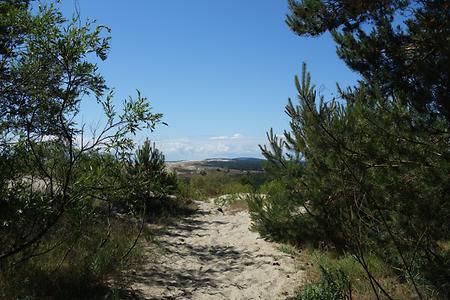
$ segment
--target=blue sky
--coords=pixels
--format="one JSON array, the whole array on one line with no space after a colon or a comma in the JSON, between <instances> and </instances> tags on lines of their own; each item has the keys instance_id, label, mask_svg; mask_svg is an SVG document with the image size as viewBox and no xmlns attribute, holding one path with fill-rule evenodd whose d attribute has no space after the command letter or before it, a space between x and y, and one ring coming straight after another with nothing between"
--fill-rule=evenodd
<instances>
[{"instance_id":1,"label":"blue sky","mask_svg":"<svg viewBox=\"0 0 450 300\"><path fill-rule=\"evenodd\" d=\"M82 19L93 19L111 28L111 50L107 61L99 63L100 70L110 86L116 89L116 100L118 104L138 89L151 100L155 112L161 112L169 126L160 126L154 133L142 132L136 137L137 143L149 136L163 150L168 160L195 159L218 157L261 156L257 145L266 142L265 133L271 127L280 134L288 125L288 120L283 111L288 97L295 98L294 75L300 72L302 62L307 62L314 82L324 94L330 96L334 93L336 80L342 85L353 84L357 78L335 54L335 47L328 34L315 39L295 36L284 23L287 11L287 0L171 0L146 0L124 1L98 0L77 0ZM93 101L83 106L83 120L96 124L101 117L100 110L94 107ZM64 14L68 16L75 12L75 0L63 0L61 6Z\"/></svg>"}]
</instances>

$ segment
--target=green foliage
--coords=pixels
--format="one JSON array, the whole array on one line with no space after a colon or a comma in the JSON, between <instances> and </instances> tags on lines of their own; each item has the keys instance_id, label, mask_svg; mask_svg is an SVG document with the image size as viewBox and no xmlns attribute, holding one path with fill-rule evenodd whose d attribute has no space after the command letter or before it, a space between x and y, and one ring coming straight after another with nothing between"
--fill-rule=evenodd
<instances>
[{"instance_id":1,"label":"green foliage","mask_svg":"<svg viewBox=\"0 0 450 300\"><path fill-rule=\"evenodd\" d=\"M291 118L290 129L281 138L269 133L269 147L262 147L262 152L271 163L272 172L283 176L282 184L269 187L268 197L253 200L250 204L254 227L267 236L292 243L321 241L338 248L350 250L365 268L371 281L376 285L365 260L365 253L370 252L382 259L403 278L409 281L417 294L423 296L422 286L431 284L445 296L448 292L448 252L438 243L450 240L450 229L446 220L450 212L446 194L450 186L446 175L450 172L448 123L445 118L435 117L431 118L409 106L383 97L382 93L370 93L363 85L345 93L345 99L351 92L352 100L345 103L336 101L326 103L322 97L318 98L314 87L304 67L302 80L295 79L300 101L295 105L291 100L286 107L286 113Z\"/></svg>"},{"instance_id":2,"label":"green foliage","mask_svg":"<svg viewBox=\"0 0 450 300\"><path fill-rule=\"evenodd\" d=\"M300 103L295 106L290 100L286 111L291 120L291 127L281 140L269 134L270 149L263 148L263 153L280 169L277 173L290 174L285 162L297 161L293 157L302 156L306 168L290 179L299 181L299 193L294 197L303 199L309 213L325 231L324 240L341 248L350 250L364 269L377 297L381 294L390 297L369 270L365 257L366 253L372 253L383 260L405 280L418 298L425 298L431 284L443 299L450 295L449 250L443 245L450 240L450 229L446 220L450 211L448 201L450 156L448 150L450 110L449 94L449 6L448 1L425 1L403 0L382 1L288 0L291 12L286 22L298 35L317 36L329 30L337 45L337 53L351 69L361 74L363 78L356 87L339 91L340 99L325 103L322 97L318 97L308 75L304 71L301 82L296 80Z\"/></svg>"},{"instance_id":3,"label":"green foliage","mask_svg":"<svg viewBox=\"0 0 450 300\"><path fill-rule=\"evenodd\" d=\"M331 273L344 273L348 283L346 291L347 296L351 295L350 299L364 299L373 297L373 287L367 277L367 273L365 269L358 260L357 256L346 253L341 253L337 252L332 249L313 250L308 256L308 261L311 262L307 268L308 278L315 278L322 273L322 268ZM364 258L371 275L375 277L380 284L393 299L411 299L416 297L415 293L408 284L407 282L399 280L396 271L389 267L389 263L384 262L379 256L368 253L365 253ZM437 297L430 290L426 297L433 299ZM313 280L313 287L320 283L320 277L317 281ZM380 287L375 287L378 292L381 293Z\"/></svg>"},{"instance_id":4,"label":"green foliage","mask_svg":"<svg viewBox=\"0 0 450 300\"><path fill-rule=\"evenodd\" d=\"M450 7L448 1L394 0L351 1L339 0L288 0L291 12L286 22L295 33L305 36L317 36L327 31L331 33L337 45L337 53L351 69L362 75L365 85L371 89L376 86L384 97L394 98L398 101L412 105L418 111L441 115L450 120L449 84L450 45L448 41L450 33Z\"/></svg>"},{"instance_id":5,"label":"green foliage","mask_svg":"<svg viewBox=\"0 0 450 300\"><path fill-rule=\"evenodd\" d=\"M211 174L203 175L195 175L184 180L180 180L179 186L182 196L192 199L199 199L204 200L209 198L229 194L248 193L255 192L264 183L266 179L264 174L235 175L225 174Z\"/></svg>"},{"instance_id":6,"label":"green foliage","mask_svg":"<svg viewBox=\"0 0 450 300\"><path fill-rule=\"evenodd\" d=\"M164 154L155 147L155 145L151 146L150 140L146 140L141 148L138 148L134 162L131 166L130 172L133 174L138 174L143 175L146 180L151 181L156 185L154 188L159 190L160 193L167 193L175 191L177 182L175 174L170 172L166 168L165 159Z\"/></svg>"},{"instance_id":7,"label":"green foliage","mask_svg":"<svg viewBox=\"0 0 450 300\"><path fill-rule=\"evenodd\" d=\"M296 248L288 244L281 244L277 249L281 252L285 253L289 255L294 256L298 254L298 252Z\"/></svg>"},{"instance_id":8,"label":"green foliage","mask_svg":"<svg viewBox=\"0 0 450 300\"><path fill-rule=\"evenodd\" d=\"M136 98L125 99L121 110L114 107L112 90L108 88L94 59L106 60L109 48L109 29L91 22L82 23L78 15L68 21L53 2L29 7L27 1L0 1L0 232L0 290L8 298L19 298L47 293L44 297L66 298L101 282L105 276L120 266L119 261L130 254L143 230L126 231L133 226L114 225L119 207L134 208L121 211L130 215L141 213L134 207L144 207L145 198L130 198L129 190L133 191L153 180L161 191L174 188L175 178L168 174L161 178L164 160L161 154L153 149L147 162L144 154L137 158L135 175L128 172L134 149L133 134L142 129L154 130L163 115L153 112L148 100L138 92ZM79 114L81 105L87 95L93 95L104 111L106 120L102 128L86 132L86 125L75 122ZM127 182L131 175L140 180ZM59 295L66 287L68 294Z\"/></svg>"},{"instance_id":9,"label":"green foliage","mask_svg":"<svg viewBox=\"0 0 450 300\"><path fill-rule=\"evenodd\" d=\"M311 257L313 263L326 269L334 272L339 270L346 274L349 280L354 283L353 288L358 290L358 281L365 278L366 272L355 256L347 253L338 253L332 250L324 251L326 250L314 250ZM364 258L372 274L378 278L388 277L396 274L395 272L386 265L386 263L377 256L372 254L366 254Z\"/></svg>"},{"instance_id":10,"label":"green foliage","mask_svg":"<svg viewBox=\"0 0 450 300\"><path fill-rule=\"evenodd\" d=\"M136 211L145 210L147 215L157 216L161 214L165 210L171 211L177 204L175 200L168 197L174 195L178 190L178 183L176 174L169 172L166 168L164 155L153 145L147 139L142 146L137 149L134 159L128 165L125 179L130 189L126 191L125 199L125 203L132 206L131 208Z\"/></svg>"},{"instance_id":11,"label":"green foliage","mask_svg":"<svg viewBox=\"0 0 450 300\"><path fill-rule=\"evenodd\" d=\"M265 238L269 238L281 242L289 242L295 244L308 241L316 241L321 237L318 233L320 229L312 218L304 213L304 207L297 201L297 198L293 198L291 187L286 179L278 179L265 184L260 189L260 194L253 194L248 199L248 204L250 215L252 219L251 229L259 232Z\"/></svg>"},{"instance_id":12,"label":"green foliage","mask_svg":"<svg viewBox=\"0 0 450 300\"><path fill-rule=\"evenodd\" d=\"M121 258L128 250L130 246L130 236L137 236L139 228L116 219L111 219L109 225L95 220L91 220L84 224L82 228L75 229L75 233L65 228L50 238L45 240L35 251L43 253L23 262L13 268L6 264L2 265L3 269L0 273L0 298L5 299L45 299L49 298L56 299L103 299L105 294L110 293L106 287L106 281L116 269L140 261L142 254L143 248L139 245L133 249L126 261ZM57 234L66 234L69 238L61 243ZM105 232L105 227L109 228L109 233Z\"/></svg>"},{"instance_id":13,"label":"green foliage","mask_svg":"<svg viewBox=\"0 0 450 300\"><path fill-rule=\"evenodd\" d=\"M290 298L293 300L337 300L350 299L351 294L350 289L350 284L346 275L343 271L339 270L335 271L331 271L321 266L322 277L320 283L307 286L294 298Z\"/></svg>"}]
</instances>

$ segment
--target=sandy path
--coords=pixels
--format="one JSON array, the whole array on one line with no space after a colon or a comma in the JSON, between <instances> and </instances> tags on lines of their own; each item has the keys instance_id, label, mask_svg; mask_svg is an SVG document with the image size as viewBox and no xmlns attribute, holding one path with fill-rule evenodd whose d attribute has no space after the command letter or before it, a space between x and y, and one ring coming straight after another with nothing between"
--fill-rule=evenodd
<instances>
[{"instance_id":1,"label":"sandy path","mask_svg":"<svg viewBox=\"0 0 450 300\"><path fill-rule=\"evenodd\" d=\"M267 242L260 238L258 234L248 230L250 219L247 212L239 212L235 214L225 211L224 214L218 211L215 204L204 202L198 202L199 208L198 213L187 218L180 223L169 227L166 233L159 238L159 243L164 255L158 256L157 261L150 262L132 276L132 289L146 299L252 299L284 299L294 291L303 280L304 273L297 268L293 257L277 250L275 244Z\"/></svg>"}]
</instances>

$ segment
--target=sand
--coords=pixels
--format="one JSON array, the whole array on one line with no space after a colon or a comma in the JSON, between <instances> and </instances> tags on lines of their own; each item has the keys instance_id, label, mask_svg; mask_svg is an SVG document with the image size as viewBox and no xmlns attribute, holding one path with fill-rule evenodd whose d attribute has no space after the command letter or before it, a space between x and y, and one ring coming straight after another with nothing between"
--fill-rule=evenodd
<instances>
[{"instance_id":1,"label":"sand","mask_svg":"<svg viewBox=\"0 0 450 300\"><path fill-rule=\"evenodd\" d=\"M249 231L250 219L248 212L242 211L233 213L224 209L224 213L217 210L218 205L208 202L198 202L198 213L188 217L177 224L168 227L165 233L158 237L158 242L160 255L146 263L132 275L127 276L135 293L144 299L206 299L210 300L219 299L285 299L293 294L296 289L304 282L305 272L299 269L294 257L278 250L278 245L261 239L257 233Z\"/></svg>"}]
</instances>

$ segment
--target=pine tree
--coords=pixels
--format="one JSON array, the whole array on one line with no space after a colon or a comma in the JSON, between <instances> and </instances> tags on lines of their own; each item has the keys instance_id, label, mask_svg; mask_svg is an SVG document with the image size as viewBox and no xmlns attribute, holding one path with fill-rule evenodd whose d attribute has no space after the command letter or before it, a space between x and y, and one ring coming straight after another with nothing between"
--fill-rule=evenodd
<instances>
[{"instance_id":1,"label":"pine tree","mask_svg":"<svg viewBox=\"0 0 450 300\"><path fill-rule=\"evenodd\" d=\"M449 79L450 65L450 2L446 0L379 0L369 1L359 0L355 1L333 0L289 0L290 12L286 22L294 32L302 36L317 36L327 31L331 32L337 45L337 53L351 69L361 74L367 86L375 86L387 97L413 105L417 110L443 115L450 121Z\"/></svg>"},{"instance_id":2,"label":"pine tree","mask_svg":"<svg viewBox=\"0 0 450 300\"><path fill-rule=\"evenodd\" d=\"M450 214L450 206L448 201L450 162L448 123L445 118L436 117L433 121L413 108L385 98L382 93L370 93L363 83L352 90L352 101L344 102L343 98L349 95L348 91L338 100L326 101L317 92L304 65L301 80L295 78L299 102L288 101L285 111L290 120L290 127L281 137L269 132L269 146L262 146L261 151L272 166L267 170L278 175L282 179L270 188L266 198L254 198L249 204L255 228L266 236L293 243L312 242L316 244L328 244L338 249L351 252L358 260L366 271L370 282L375 286L374 293L390 297L365 264L365 257L368 252L377 256L410 281L416 294L423 298L424 289L419 282L431 284L444 296L449 294L450 266L450 253L440 242L450 240L450 226L446 220Z\"/></svg>"}]
</instances>

